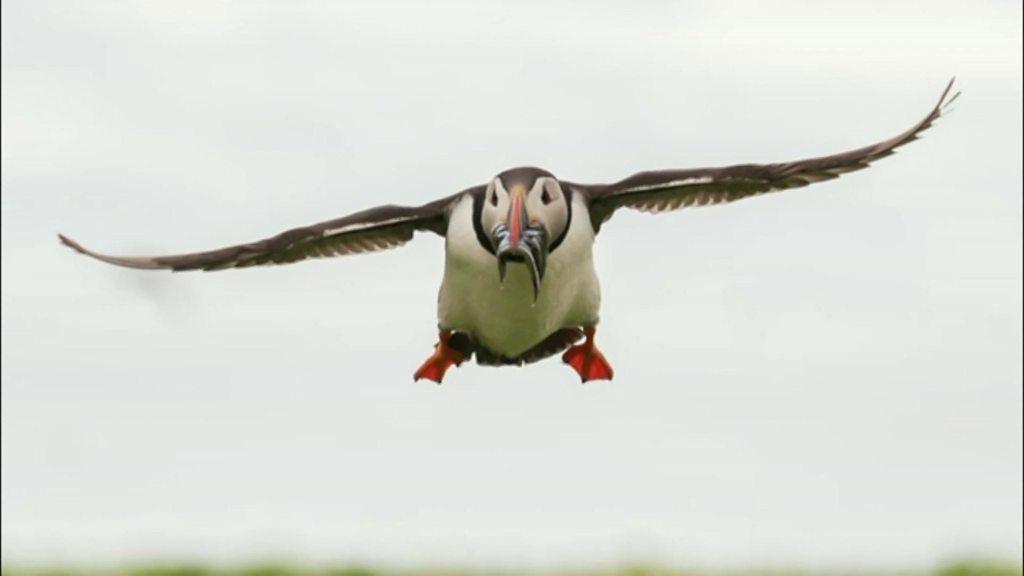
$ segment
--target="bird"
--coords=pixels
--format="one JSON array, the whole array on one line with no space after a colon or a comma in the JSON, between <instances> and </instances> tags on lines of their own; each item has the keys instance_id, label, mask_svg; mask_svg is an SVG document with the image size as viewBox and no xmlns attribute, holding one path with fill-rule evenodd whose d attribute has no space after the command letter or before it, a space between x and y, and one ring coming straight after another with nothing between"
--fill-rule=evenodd
<instances>
[{"instance_id":1,"label":"bird","mask_svg":"<svg viewBox=\"0 0 1024 576\"><path fill-rule=\"evenodd\" d=\"M581 382L613 379L613 368L595 342L601 297L592 254L595 237L617 210L625 208L654 213L730 202L766 193L802 187L864 168L915 139L948 111L961 92L951 93L955 79L948 82L937 103L922 120L893 138L846 152L782 163L742 164L707 168L642 171L613 183L583 184L561 179L545 169L529 166L507 169L486 182L418 206L384 205L312 225L291 229L261 240L203 252L158 256L112 256L90 250L61 233L58 239L71 249L109 264L146 270L207 271L293 263L308 259L378 251L399 246L411 240L416 232L431 232L445 237L444 273L438 296L438 339L433 352L413 374L414 380L426 379L440 384L449 369L475 357L479 365L521 367L562 353L562 360L577 372Z\"/></svg>"}]
</instances>

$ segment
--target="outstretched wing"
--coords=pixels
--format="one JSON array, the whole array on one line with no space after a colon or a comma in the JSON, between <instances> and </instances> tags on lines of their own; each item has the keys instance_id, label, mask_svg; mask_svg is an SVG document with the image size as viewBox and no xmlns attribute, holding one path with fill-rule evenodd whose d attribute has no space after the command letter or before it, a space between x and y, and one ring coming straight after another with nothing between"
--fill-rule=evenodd
<instances>
[{"instance_id":1,"label":"outstretched wing","mask_svg":"<svg viewBox=\"0 0 1024 576\"><path fill-rule=\"evenodd\" d=\"M61 242L79 252L111 264L139 269L200 270L208 271L261 265L286 264L310 258L318 258L376 251L400 246L412 238L415 231L428 230L444 236L447 226L447 212L457 197L471 191L467 191L417 207L385 205L306 227L295 228L259 241L202 252L175 255L143 257L123 257L100 254L87 249L68 237L59 234Z\"/></svg>"},{"instance_id":2,"label":"outstretched wing","mask_svg":"<svg viewBox=\"0 0 1024 576\"><path fill-rule=\"evenodd\" d=\"M805 186L809 184L835 178L842 174L866 168L871 162L890 155L899 147L914 140L947 110L960 93L950 94L954 82L952 79L943 92L938 102L925 118L898 136L869 146L833 155L775 164L746 164L724 167L640 172L616 183L605 185L574 185L589 197L591 219L596 230L619 207L627 207L654 213L673 210L685 207L724 203L768 192Z\"/></svg>"}]
</instances>

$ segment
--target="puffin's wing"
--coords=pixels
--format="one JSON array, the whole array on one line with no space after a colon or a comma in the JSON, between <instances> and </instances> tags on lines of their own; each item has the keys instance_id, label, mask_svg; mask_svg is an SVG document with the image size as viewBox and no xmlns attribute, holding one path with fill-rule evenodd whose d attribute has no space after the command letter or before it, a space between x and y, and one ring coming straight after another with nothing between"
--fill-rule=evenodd
<instances>
[{"instance_id":1,"label":"puffin's wing","mask_svg":"<svg viewBox=\"0 0 1024 576\"><path fill-rule=\"evenodd\" d=\"M580 186L589 199L591 218L596 230L617 208L626 207L654 213L673 210L684 207L724 203L768 192L805 186L812 183L835 178L841 174L865 168L873 161L893 154L896 148L914 140L947 110L960 93L950 94L953 84L952 79L943 92L937 104L920 122L896 137L865 147L833 155L775 164L744 164L725 167L641 172L613 184Z\"/></svg>"},{"instance_id":2,"label":"puffin's wing","mask_svg":"<svg viewBox=\"0 0 1024 576\"><path fill-rule=\"evenodd\" d=\"M417 207L389 205L381 206L310 226L292 229L259 241L202 252L175 255L143 257L125 257L111 256L90 251L68 237L59 234L61 242L79 252L111 264L139 269L200 270L207 271L258 265L285 264L311 258L317 258L376 251L400 246L410 240L416 230L428 230L444 236L447 226L447 215L449 208L458 197L474 189L470 190Z\"/></svg>"}]
</instances>

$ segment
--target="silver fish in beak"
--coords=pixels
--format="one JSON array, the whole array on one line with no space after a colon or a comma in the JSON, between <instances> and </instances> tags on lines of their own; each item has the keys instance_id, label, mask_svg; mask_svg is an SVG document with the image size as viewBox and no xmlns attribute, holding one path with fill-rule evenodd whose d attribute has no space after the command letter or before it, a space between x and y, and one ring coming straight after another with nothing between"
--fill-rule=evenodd
<instances>
[{"instance_id":1,"label":"silver fish in beak","mask_svg":"<svg viewBox=\"0 0 1024 576\"><path fill-rule=\"evenodd\" d=\"M524 262L530 272L534 293L534 301L538 299L540 287L544 274L548 249L548 235L542 223L529 221L521 193L513 196L507 220L496 225L491 232L491 238L498 262L499 278L503 283L506 275L508 262Z\"/></svg>"}]
</instances>

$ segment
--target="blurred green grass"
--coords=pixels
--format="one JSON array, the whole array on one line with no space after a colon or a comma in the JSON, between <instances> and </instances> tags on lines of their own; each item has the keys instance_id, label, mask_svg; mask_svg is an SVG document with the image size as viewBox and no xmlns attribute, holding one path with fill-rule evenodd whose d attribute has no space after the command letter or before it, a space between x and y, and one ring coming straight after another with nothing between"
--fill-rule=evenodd
<instances>
[{"instance_id":1,"label":"blurred green grass","mask_svg":"<svg viewBox=\"0 0 1024 576\"><path fill-rule=\"evenodd\" d=\"M569 569L549 571L502 569L457 569L435 568L413 569L382 569L359 566L308 567L266 563L234 567L218 567L195 564L154 564L104 568L44 567L28 567L8 566L2 567L2 576L484 576L764 576L1022 576L1021 565L1016 563L984 560L963 560L945 564L933 570L905 571L847 571L841 570L819 571L770 569L766 570L750 569L735 571L705 570L691 570L637 565L599 569Z\"/></svg>"}]
</instances>

